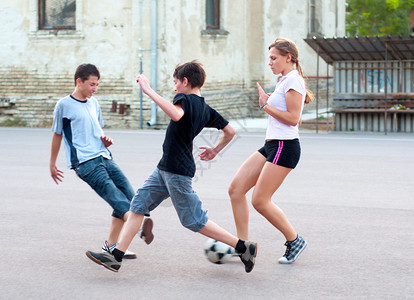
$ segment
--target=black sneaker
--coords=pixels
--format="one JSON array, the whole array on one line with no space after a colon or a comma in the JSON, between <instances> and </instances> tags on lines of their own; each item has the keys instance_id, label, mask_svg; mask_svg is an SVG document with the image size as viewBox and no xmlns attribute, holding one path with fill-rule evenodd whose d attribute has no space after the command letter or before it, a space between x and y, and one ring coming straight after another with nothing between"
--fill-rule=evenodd
<instances>
[{"instance_id":1,"label":"black sneaker","mask_svg":"<svg viewBox=\"0 0 414 300\"><path fill-rule=\"evenodd\" d=\"M298 236L295 240L290 242L286 241L285 245L287 248L285 253L284 256L279 259L279 263L282 264L289 264L294 262L306 247L307 243L302 237Z\"/></svg>"},{"instance_id":2,"label":"black sneaker","mask_svg":"<svg viewBox=\"0 0 414 300\"><path fill-rule=\"evenodd\" d=\"M103 266L108 269L114 272L118 272L121 266L121 262L118 262L113 255L107 252L101 253L97 253L90 251L88 251L84 254L89 258L96 263Z\"/></svg>"},{"instance_id":3,"label":"black sneaker","mask_svg":"<svg viewBox=\"0 0 414 300\"><path fill-rule=\"evenodd\" d=\"M153 220L150 218L145 218L145 219L141 228L140 237L142 239L146 242L145 243L149 245L153 240L154 239L154 235L152 232L153 224Z\"/></svg>"},{"instance_id":4,"label":"black sneaker","mask_svg":"<svg viewBox=\"0 0 414 300\"><path fill-rule=\"evenodd\" d=\"M243 263L245 266L245 270L247 273L251 272L254 266L255 262L255 258L257 254L257 243L252 242L248 241L244 241L244 244L246 248L246 250L244 253L240 253L240 258Z\"/></svg>"}]
</instances>

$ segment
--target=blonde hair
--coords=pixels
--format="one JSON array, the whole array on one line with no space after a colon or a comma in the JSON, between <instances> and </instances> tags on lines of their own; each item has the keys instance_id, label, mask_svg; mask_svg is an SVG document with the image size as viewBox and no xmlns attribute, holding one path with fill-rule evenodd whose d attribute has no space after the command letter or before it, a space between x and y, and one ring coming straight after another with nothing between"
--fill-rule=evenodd
<instances>
[{"instance_id":1,"label":"blonde hair","mask_svg":"<svg viewBox=\"0 0 414 300\"><path fill-rule=\"evenodd\" d=\"M298 55L299 55L297 46L294 42L285 38L277 38L269 47L268 49L274 48L283 56L291 55L291 60L296 66L296 68L299 74L302 78L304 78L303 73L301 67L299 63ZM305 100L305 104L311 103L314 97L313 94L306 86L306 82L305 81L306 95Z\"/></svg>"}]
</instances>

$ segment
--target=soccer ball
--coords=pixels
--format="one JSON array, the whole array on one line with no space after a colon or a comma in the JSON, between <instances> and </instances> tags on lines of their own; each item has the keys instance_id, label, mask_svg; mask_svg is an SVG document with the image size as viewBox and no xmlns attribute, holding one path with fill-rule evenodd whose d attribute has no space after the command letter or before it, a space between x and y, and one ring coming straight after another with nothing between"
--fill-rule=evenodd
<instances>
[{"instance_id":1,"label":"soccer ball","mask_svg":"<svg viewBox=\"0 0 414 300\"><path fill-rule=\"evenodd\" d=\"M204 250L206 257L210 262L218 264L222 264L230 260L235 254L235 249L232 247L219 241L212 239L208 239L205 245Z\"/></svg>"}]
</instances>

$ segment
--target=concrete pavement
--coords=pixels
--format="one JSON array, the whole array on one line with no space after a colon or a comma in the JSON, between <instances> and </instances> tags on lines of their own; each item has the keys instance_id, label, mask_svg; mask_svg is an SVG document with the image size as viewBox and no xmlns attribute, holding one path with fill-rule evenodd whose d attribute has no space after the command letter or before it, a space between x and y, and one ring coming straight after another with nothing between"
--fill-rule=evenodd
<instances>
[{"instance_id":1,"label":"concrete pavement","mask_svg":"<svg viewBox=\"0 0 414 300\"><path fill-rule=\"evenodd\" d=\"M155 240L148 246L136 237L129 249L137 253L139 259L125 261L119 273L113 273L91 262L84 253L87 249L98 250L107 233L111 210L96 194L71 171L65 168L63 148L60 154L58 166L66 171L64 182L57 186L50 177L48 168L51 134L50 129L0 128L0 235L2 243L2 261L0 271L1 299L252 299L412 299L414 294L414 187L414 136L410 135L302 133L302 156L298 168L291 173L272 199L283 209L298 232L307 240L309 245L297 262L291 265L278 265L277 260L285 251L283 236L251 208L250 239L259 242L256 266L251 274L245 274L242 263L236 260L221 266L208 263L202 252L206 238L182 228L170 201L165 203L153 212ZM227 194L227 188L238 167L249 155L263 144L264 133L246 132L240 130L235 139L224 152L212 162L197 162L198 170L193 184L212 220L234 233L233 217ZM115 143L111 148L114 158L127 175L134 187L138 188L154 169L161 155L164 131L129 131L107 130L106 134L114 138ZM196 141L195 146L213 144L218 137L216 131L204 131Z\"/></svg>"}]
</instances>

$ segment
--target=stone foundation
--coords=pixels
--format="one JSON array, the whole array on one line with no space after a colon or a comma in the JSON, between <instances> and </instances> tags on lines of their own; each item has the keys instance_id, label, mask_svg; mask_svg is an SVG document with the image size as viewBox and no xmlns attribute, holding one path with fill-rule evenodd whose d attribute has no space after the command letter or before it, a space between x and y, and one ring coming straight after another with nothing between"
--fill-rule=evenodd
<instances>
[{"instance_id":1,"label":"stone foundation","mask_svg":"<svg viewBox=\"0 0 414 300\"><path fill-rule=\"evenodd\" d=\"M38 72L21 69L0 68L0 124L8 126L13 123L18 126L41 127L50 127L53 120L53 112L56 102L73 91L73 74L39 74ZM96 97L100 103L106 128L129 129L140 129L140 107L139 90L133 81L129 81L122 78L110 78L106 76L101 81ZM248 88L242 85L229 82L223 82L218 84L214 83L208 84L202 89L202 94L205 98L207 103L228 119L257 118L266 116L258 107L258 95L256 87ZM144 94L142 102L143 128L147 128L147 124L151 116L151 100ZM319 79L319 112L326 111L326 80ZM157 119L158 124L152 128L165 128L169 121L163 112L158 108ZM307 79L308 86L316 95L316 78ZM172 99L174 94L168 86L168 92L158 91L165 99ZM305 106L305 111L315 109L316 102ZM273 88L271 83L266 90L271 92Z\"/></svg>"}]
</instances>

